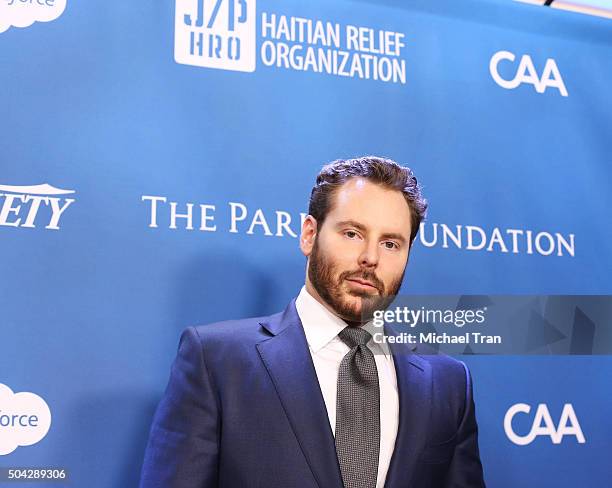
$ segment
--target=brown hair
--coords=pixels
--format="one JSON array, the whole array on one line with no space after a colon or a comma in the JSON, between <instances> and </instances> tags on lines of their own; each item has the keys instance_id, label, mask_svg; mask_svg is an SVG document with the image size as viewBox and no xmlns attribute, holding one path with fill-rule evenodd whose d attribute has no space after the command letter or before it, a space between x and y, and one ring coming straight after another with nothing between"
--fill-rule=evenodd
<instances>
[{"instance_id":1,"label":"brown hair","mask_svg":"<svg viewBox=\"0 0 612 488\"><path fill-rule=\"evenodd\" d=\"M411 229L410 244L414 241L419 229L420 223L424 220L428 204L421 194L421 188L411 169L400 165L391 159L373 156L365 156L358 158L343 160L336 160L324 166L317 176L316 182L311 192L308 212L315 218L319 225L322 225L331 208L333 195L338 188L352 178L357 177L362 177L385 188L401 191L410 209L411 219Z\"/></svg>"}]
</instances>

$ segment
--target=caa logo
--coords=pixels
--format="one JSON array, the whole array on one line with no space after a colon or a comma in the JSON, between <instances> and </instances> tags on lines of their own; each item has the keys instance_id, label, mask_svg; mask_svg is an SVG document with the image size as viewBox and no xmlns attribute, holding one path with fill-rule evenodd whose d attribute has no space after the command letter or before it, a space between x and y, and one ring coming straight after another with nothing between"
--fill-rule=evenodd
<instances>
[{"instance_id":1,"label":"caa logo","mask_svg":"<svg viewBox=\"0 0 612 488\"><path fill-rule=\"evenodd\" d=\"M66 0L0 0L0 33L4 32L12 26L24 28L32 25L35 21L44 22L52 21L56 19L64 12L66 5Z\"/></svg>"},{"instance_id":2,"label":"caa logo","mask_svg":"<svg viewBox=\"0 0 612 488\"><path fill-rule=\"evenodd\" d=\"M506 89L515 89L522 83L532 84L538 93L544 93L547 88L557 88L563 97L567 97L568 93L561 75L554 59L548 57L541 76L538 75L530 56L526 54L522 56L513 79L506 79L501 76L498 69L501 61L514 62L516 57L513 53L506 51L499 51L491 57L489 68L491 76L498 85Z\"/></svg>"},{"instance_id":3,"label":"caa logo","mask_svg":"<svg viewBox=\"0 0 612 488\"><path fill-rule=\"evenodd\" d=\"M549 436L554 444L560 444L564 436L568 435L575 436L579 444L584 444L586 441L574 410L571 404L565 404L562 411L557 427L554 424L546 404L539 404L535 413L531 429L527 435L523 436L517 435L512 426L513 417L520 413L529 414L532 408L528 405L523 403L519 403L512 406L507 412L504 419L504 427L507 437L515 444L522 446L527 445L534 441L537 436Z\"/></svg>"},{"instance_id":4,"label":"caa logo","mask_svg":"<svg viewBox=\"0 0 612 488\"><path fill-rule=\"evenodd\" d=\"M256 60L256 0L176 0L175 21L175 47L174 56L177 63L203 67L237 71L251 72L255 70Z\"/></svg>"},{"instance_id":5,"label":"caa logo","mask_svg":"<svg viewBox=\"0 0 612 488\"><path fill-rule=\"evenodd\" d=\"M51 414L47 403L39 396L33 393L27 392L14 393L8 386L0 383L0 455L6 455L11 453L19 447L32 445L40 441L46 436L51 424Z\"/></svg>"},{"instance_id":6,"label":"caa logo","mask_svg":"<svg viewBox=\"0 0 612 488\"><path fill-rule=\"evenodd\" d=\"M45 224L45 229L60 230L60 220L65 211L75 200L71 198L63 198L59 195L74 194L75 190L65 190L46 184L41 185L23 186L0 185L0 226L35 228L37 223ZM44 207L48 207L44 211L40 211Z\"/></svg>"}]
</instances>

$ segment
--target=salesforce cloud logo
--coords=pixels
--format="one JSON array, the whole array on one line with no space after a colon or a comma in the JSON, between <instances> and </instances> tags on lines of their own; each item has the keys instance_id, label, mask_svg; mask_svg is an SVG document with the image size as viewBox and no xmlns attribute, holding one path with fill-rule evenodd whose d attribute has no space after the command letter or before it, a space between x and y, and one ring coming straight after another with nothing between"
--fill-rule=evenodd
<instances>
[{"instance_id":1,"label":"salesforce cloud logo","mask_svg":"<svg viewBox=\"0 0 612 488\"><path fill-rule=\"evenodd\" d=\"M66 0L0 0L0 33L4 32L12 26L24 28L31 25L35 22L48 22L56 19L64 12L66 5Z\"/></svg>"},{"instance_id":2,"label":"salesforce cloud logo","mask_svg":"<svg viewBox=\"0 0 612 488\"><path fill-rule=\"evenodd\" d=\"M14 393L8 386L0 383L0 456L9 454L21 446L32 445L42 440L48 432L51 422L51 412L46 402L39 396L33 393L27 392Z\"/></svg>"}]
</instances>

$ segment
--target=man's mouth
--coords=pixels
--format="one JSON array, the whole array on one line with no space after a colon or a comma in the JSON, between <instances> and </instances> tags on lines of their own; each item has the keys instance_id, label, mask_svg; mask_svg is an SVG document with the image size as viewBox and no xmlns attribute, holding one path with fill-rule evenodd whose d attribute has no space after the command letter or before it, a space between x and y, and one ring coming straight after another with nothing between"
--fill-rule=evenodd
<instances>
[{"instance_id":1,"label":"man's mouth","mask_svg":"<svg viewBox=\"0 0 612 488\"><path fill-rule=\"evenodd\" d=\"M374 290L378 291L378 289L375 285L370 282L369 281L357 278L346 278L346 280L358 287L369 290Z\"/></svg>"}]
</instances>

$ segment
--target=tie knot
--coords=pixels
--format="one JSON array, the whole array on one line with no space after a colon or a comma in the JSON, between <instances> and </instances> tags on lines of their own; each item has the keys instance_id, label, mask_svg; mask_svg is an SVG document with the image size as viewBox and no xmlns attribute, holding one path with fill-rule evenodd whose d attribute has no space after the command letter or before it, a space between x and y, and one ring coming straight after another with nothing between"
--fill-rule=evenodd
<instances>
[{"instance_id":1,"label":"tie knot","mask_svg":"<svg viewBox=\"0 0 612 488\"><path fill-rule=\"evenodd\" d=\"M338 337L351 349L358 345L366 345L371 338L372 337L370 333L361 327L352 327L348 326L338 333Z\"/></svg>"}]
</instances>

